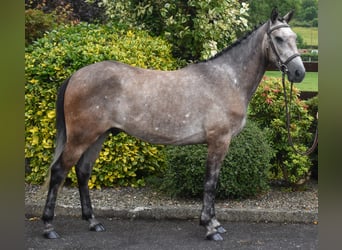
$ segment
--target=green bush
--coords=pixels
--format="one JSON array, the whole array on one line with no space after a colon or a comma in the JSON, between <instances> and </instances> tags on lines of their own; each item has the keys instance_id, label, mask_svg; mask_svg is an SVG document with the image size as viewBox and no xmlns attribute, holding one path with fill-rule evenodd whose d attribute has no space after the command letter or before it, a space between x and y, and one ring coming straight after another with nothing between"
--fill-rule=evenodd
<instances>
[{"instance_id":1,"label":"green bush","mask_svg":"<svg viewBox=\"0 0 342 250\"><path fill-rule=\"evenodd\" d=\"M25 45L27 46L37 39L42 37L45 33L54 29L61 24L66 24L77 23L78 21L72 14L73 10L69 4L59 0L57 1L51 1L47 2L44 0L41 1L40 0L36 1L29 1L25 3ZM50 4L55 6L51 8Z\"/></svg>"},{"instance_id":2,"label":"green bush","mask_svg":"<svg viewBox=\"0 0 342 250\"><path fill-rule=\"evenodd\" d=\"M310 157L297 154L289 144L286 126L286 121L285 102L283 94L283 88L281 83L281 79L275 78L269 78L265 77L260 84L249 106L250 116L253 120L257 121L261 127L268 127L271 132L274 147L276 151L276 155L272 160L272 166L271 171L273 179L280 180L287 184L294 185L303 183L308 176L311 164ZM308 106L298 98L300 92L294 85L293 90L293 94L291 102L291 125L290 129L294 144L296 149L303 152L307 150L307 142L313 137L310 128L313 118L308 112ZM288 95L290 91L290 83L286 81L286 88Z\"/></svg>"},{"instance_id":3,"label":"green bush","mask_svg":"<svg viewBox=\"0 0 342 250\"><path fill-rule=\"evenodd\" d=\"M266 130L262 131L254 122L248 120L246 126L239 135L232 140L228 154L223 162L217 187L216 198L244 198L257 195L268 190L268 173L270 165L270 161L274 152L270 144L269 136ZM165 147L167 162L167 168L165 176L162 180L161 189L169 194L184 197L202 197L205 172L205 166L207 154L207 147L204 145L193 145L189 146L169 146Z\"/></svg>"},{"instance_id":4,"label":"green bush","mask_svg":"<svg viewBox=\"0 0 342 250\"><path fill-rule=\"evenodd\" d=\"M25 75L26 79L25 90L25 156L30 163L30 169L26 176L26 181L39 184L43 182L47 170L51 162L54 149L55 132L55 103L57 90L64 80L78 69L86 65L100 61L111 59L146 68L169 70L177 68L178 62L172 58L170 46L160 38L152 38L145 32L119 29L109 25L105 26L81 23L74 26L65 26L46 34L43 38L39 39L26 49L25 58ZM148 144L130 137L125 134L121 134L116 137L112 137L106 143L94 167L94 173L89 183L90 187L125 185L138 186L145 185L145 176L160 171L164 163L164 156L159 147ZM69 173L69 177L75 184L74 170Z\"/></svg>"},{"instance_id":5,"label":"green bush","mask_svg":"<svg viewBox=\"0 0 342 250\"><path fill-rule=\"evenodd\" d=\"M297 44L297 47L300 48L306 48L307 46L307 45L304 40L303 36L299 34L297 34L297 42L296 40Z\"/></svg>"},{"instance_id":6,"label":"green bush","mask_svg":"<svg viewBox=\"0 0 342 250\"><path fill-rule=\"evenodd\" d=\"M305 53L301 54L301 57L303 61L307 61L312 62L310 61L316 62L320 59L318 57L320 56L316 53L307 53L303 54Z\"/></svg>"},{"instance_id":7,"label":"green bush","mask_svg":"<svg viewBox=\"0 0 342 250\"><path fill-rule=\"evenodd\" d=\"M311 172L311 176L316 179L318 179L318 144L316 148L310 155L310 158L312 162ZM316 96L311 98L306 101L306 103L308 106L308 110L310 114L311 115L315 118L318 113L318 95ZM315 119L310 128L310 130L313 134L314 135L316 131L318 124L316 119ZM315 138L311 138L311 140L307 142L309 144L307 145L311 145L313 143L313 139Z\"/></svg>"},{"instance_id":8,"label":"green bush","mask_svg":"<svg viewBox=\"0 0 342 250\"><path fill-rule=\"evenodd\" d=\"M100 0L95 0L90 3L86 0L25 0L25 9L40 9L47 13L55 12L58 16L62 16L62 18L66 18L72 21L76 20L81 21L92 23L97 22L101 22L101 23L105 22L104 10L97 5Z\"/></svg>"},{"instance_id":9,"label":"green bush","mask_svg":"<svg viewBox=\"0 0 342 250\"><path fill-rule=\"evenodd\" d=\"M133 27L139 27L145 30L149 30L153 35L159 35L165 37L173 46L173 51L175 56L188 60L194 60L205 59L221 50L238 37L240 33L247 29L248 4L237 0L195 0L184 1L174 0L162 0L158 1L146 0L139 1L131 0L119 0L113 1L99 0L99 5L104 8L108 19L127 24ZM95 0L87 0L91 3Z\"/></svg>"},{"instance_id":10,"label":"green bush","mask_svg":"<svg viewBox=\"0 0 342 250\"><path fill-rule=\"evenodd\" d=\"M43 36L46 31L52 30L55 26L55 19L53 14L45 14L42 10L34 9L27 9L29 10L25 10L25 44L26 46L30 44L35 40Z\"/></svg>"}]
</instances>

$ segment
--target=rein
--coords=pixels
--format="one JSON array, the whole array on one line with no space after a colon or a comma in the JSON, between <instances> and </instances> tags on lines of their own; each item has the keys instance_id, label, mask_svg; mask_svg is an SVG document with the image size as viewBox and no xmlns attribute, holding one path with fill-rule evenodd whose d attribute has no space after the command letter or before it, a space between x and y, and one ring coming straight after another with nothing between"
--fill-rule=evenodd
<instances>
[{"instance_id":1,"label":"rein","mask_svg":"<svg viewBox=\"0 0 342 250\"><path fill-rule=\"evenodd\" d=\"M296 153L302 155L308 155L312 153L315 149L318 143L318 125L317 123L314 140L310 148L306 151L305 152L299 151L295 148L291 134L290 129L290 123L291 117L290 113L289 106L291 107L292 93L293 86L293 82L291 80L290 95L290 101L288 101L286 92L285 83L285 76L288 71L288 69L287 64L295 58L301 55L297 53L296 53L291 56L284 61L281 58L271 36L271 33L275 30L280 28L291 27L287 24L284 24L278 25L272 28L270 28L271 23L269 23L269 29L267 33L269 42L272 48L274 53L276 54L278 61L278 66L282 73L282 83L284 91L285 106L286 112L286 125L288 137L288 141L291 146ZM316 118L318 124L318 113Z\"/></svg>"},{"instance_id":2,"label":"rein","mask_svg":"<svg viewBox=\"0 0 342 250\"><path fill-rule=\"evenodd\" d=\"M294 145L290 130L290 123L291 117L290 113L289 106L291 107L292 93L293 86L293 82L291 82L290 93L290 99L288 102L287 97L285 83L285 75L288 69L284 67L281 69L282 73L282 83L284 91L285 106L286 112L286 125L288 137L288 141L291 146L296 153L305 156L303 155L308 155L312 153L316 148L318 143L318 113L316 119L317 119L317 123L316 127L314 140L310 148L306 151L305 152L297 150Z\"/></svg>"}]
</instances>

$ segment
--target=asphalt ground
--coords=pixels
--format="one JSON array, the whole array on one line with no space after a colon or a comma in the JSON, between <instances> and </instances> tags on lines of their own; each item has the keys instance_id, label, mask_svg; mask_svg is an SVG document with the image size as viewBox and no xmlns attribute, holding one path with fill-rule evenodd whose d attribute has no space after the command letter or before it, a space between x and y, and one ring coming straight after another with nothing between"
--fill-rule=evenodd
<instances>
[{"instance_id":1,"label":"asphalt ground","mask_svg":"<svg viewBox=\"0 0 342 250\"><path fill-rule=\"evenodd\" d=\"M88 223L80 219L80 216L74 216L60 215L55 218L54 223L56 231L60 234L61 238L52 240L46 239L42 236L43 225L42 221L37 217L26 216L25 221L25 240L26 245L25 249L120 249L159 250L192 249L196 250L207 249L268 249L318 249L318 227L316 224L296 223L276 223L234 222L223 221L222 223L227 231L223 236L224 240L219 242L209 241L205 239L205 229L199 225L198 220L138 219L121 219L106 217L97 217L106 228L106 232L93 232L88 230Z\"/></svg>"},{"instance_id":2,"label":"asphalt ground","mask_svg":"<svg viewBox=\"0 0 342 250\"><path fill-rule=\"evenodd\" d=\"M45 239L42 234L43 228L43 223L40 219L43 209L45 196L40 196L37 190L29 188L26 192L25 207L25 237L26 249L152 249L167 249L268 249L318 249L318 211L299 206L294 209L284 209L288 206L282 206L281 197L271 196L281 205L276 207L263 208L256 206L241 207L237 206L227 207L217 204L216 211L217 217L228 232L221 236L225 239L221 242L213 242L205 239L205 229L199 225L199 217L201 209L201 203L181 203L177 204L165 202L152 205L145 204L144 199L138 199L139 202L130 204L132 200L131 193L129 196L111 191L106 195L102 195L105 191L93 194L95 202L94 210L96 217L106 226L106 232L92 232L88 230L88 223L81 219L81 212L77 190L69 189L64 190L60 196L55 210L56 216L54 220L55 228L62 238L55 240ZM286 202L305 204L312 204L302 198L315 199L315 194L301 197L304 193L299 196L295 196ZM117 206L116 199L121 200L124 206ZM139 194L133 193L136 195L149 196L145 193ZM108 197L115 199L107 202Z\"/></svg>"}]
</instances>

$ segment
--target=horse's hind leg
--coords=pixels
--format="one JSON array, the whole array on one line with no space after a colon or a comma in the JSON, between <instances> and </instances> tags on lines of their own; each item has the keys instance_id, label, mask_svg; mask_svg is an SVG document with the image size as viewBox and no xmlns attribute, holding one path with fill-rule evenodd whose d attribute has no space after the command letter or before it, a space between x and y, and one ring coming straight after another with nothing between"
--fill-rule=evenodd
<instances>
[{"instance_id":1,"label":"horse's hind leg","mask_svg":"<svg viewBox=\"0 0 342 250\"><path fill-rule=\"evenodd\" d=\"M67 173L63 167L60 159L56 161L56 162L52 167L51 165L50 174L50 180L48 193L46 202L42 218L43 221L45 226L44 231L43 233L46 238L53 239L61 237L55 232L52 222L54 216L54 212L55 206L58 190L61 184L65 178Z\"/></svg>"},{"instance_id":2,"label":"horse's hind leg","mask_svg":"<svg viewBox=\"0 0 342 250\"><path fill-rule=\"evenodd\" d=\"M61 154L54 164L51 167L49 188L46 202L42 218L45 226L44 229L44 233L43 233L46 238L52 239L59 238L58 234L53 227L52 222L54 217L54 213L55 205L57 197L58 190L72 166L74 166L79 160L83 154L89 147L89 145L92 145L91 141L96 141L96 135L88 133L87 137L83 137L82 143L74 138L79 138L70 136L69 139L65 145Z\"/></svg>"},{"instance_id":3,"label":"horse's hind leg","mask_svg":"<svg viewBox=\"0 0 342 250\"><path fill-rule=\"evenodd\" d=\"M63 151L63 152L57 161L51 167L49 188L45 206L43 213L42 219L45 225L44 229L44 233L43 233L46 238L53 239L60 237L53 227L52 223L54 216L54 212L57 196L58 190L72 166L74 166L84 151L83 147L74 147L68 144L67 143Z\"/></svg>"},{"instance_id":4,"label":"horse's hind leg","mask_svg":"<svg viewBox=\"0 0 342 250\"><path fill-rule=\"evenodd\" d=\"M103 225L95 219L92 207L89 193L88 182L91 175L92 167L99 154L103 143L107 136L108 136L109 132L107 132L100 136L98 140L86 150L79 161L76 166L76 172L79 188L80 197L82 210L82 218L90 223L88 228L92 231L96 231L98 232L102 231L106 231Z\"/></svg>"}]
</instances>

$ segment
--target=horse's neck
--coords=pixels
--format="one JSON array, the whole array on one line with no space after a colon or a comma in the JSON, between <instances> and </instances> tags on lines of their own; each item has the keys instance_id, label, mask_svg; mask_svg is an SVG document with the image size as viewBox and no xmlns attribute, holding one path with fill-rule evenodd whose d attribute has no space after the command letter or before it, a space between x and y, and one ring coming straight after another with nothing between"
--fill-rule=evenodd
<instances>
[{"instance_id":1,"label":"horse's neck","mask_svg":"<svg viewBox=\"0 0 342 250\"><path fill-rule=\"evenodd\" d=\"M246 102L249 102L260 82L265 72L268 63L266 59L265 50L263 47L267 27L267 23L261 26L238 44L225 52L221 55L214 59L212 63L219 65L222 67L225 77L229 82L228 84L237 88L245 98Z\"/></svg>"}]
</instances>

